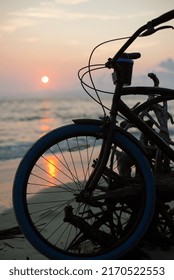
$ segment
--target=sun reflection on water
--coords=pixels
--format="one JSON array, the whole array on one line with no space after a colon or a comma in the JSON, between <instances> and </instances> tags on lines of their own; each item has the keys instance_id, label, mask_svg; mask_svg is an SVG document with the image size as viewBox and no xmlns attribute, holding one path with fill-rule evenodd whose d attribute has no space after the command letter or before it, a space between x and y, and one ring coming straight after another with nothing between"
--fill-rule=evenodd
<instances>
[{"instance_id":1,"label":"sun reflection on water","mask_svg":"<svg viewBox=\"0 0 174 280\"><path fill-rule=\"evenodd\" d=\"M58 167L56 167L56 159L55 161L54 157L50 157L52 156L48 157L47 162L47 171L50 175L51 177L55 177L56 175L57 170L58 172Z\"/></svg>"}]
</instances>

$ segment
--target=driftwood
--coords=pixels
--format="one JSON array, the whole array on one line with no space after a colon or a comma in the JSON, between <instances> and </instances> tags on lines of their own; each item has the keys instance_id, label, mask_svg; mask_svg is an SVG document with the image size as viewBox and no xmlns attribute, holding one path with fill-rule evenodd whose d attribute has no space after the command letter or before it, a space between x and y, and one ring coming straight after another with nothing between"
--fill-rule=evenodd
<instances>
[{"instance_id":1,"label":"driftwood","mask_svg":"<svg viewBox=\"0 0 174 280\"><path fill-rule=\"evenodd\" d=\"M156 195L156 205L154 217L152 223L148 232L152 244L157 240L157 236L160 237L159 240L163 239L168 241L170 245L174 245L174 168L173 171L171 167L172 165L170 159L166 157L167 156L149 140L148 135L141 134L139 140L147 150L151 152L151 165L153 169L154 176L157 194ZM156 104L145 110L139 115L143 120L163 138L169 145L174 145L170 138L170 134L168 126L169 119L173 125L174 122L172 117L168 111L168 107L167 100L161 104ZM119 160L119 166L122 176L127 176L129 173L129 169L131 166L130 160L128 157L117 155L117 159ZM125 189L125 199L132 199L138 198L138 189L132 188L131 189L129 183ZM125 129L129 129L132 125L124 122L123 121L123 125ZM150 77L156 82L155 86L158 86L158 80L152 72L153 77ZM150 99L154 97L150 96L147 98ZM122 194L120 189L120 199Z\"/></svg>"},{"instance_id":2,"label":"driftwood","mask_svg":"<svg viewBox=\"0 0 174 280\"><path fill-rule=\"evenodd\" d=\"M157 104L153 105L150 109L154 114L153 118L148 111L148 109L143 112L142 114L142 118L147 117L150 119L146 122L151 126L151 128L155 127L154 129L159 131L157 131L161 137L166 143L170 145L170 134L169 136L168 122L169 116L167 102L166 100L164 103L163 101L163 105ZM141 135L140 141L148 148L150 148L154 150L156 149L155 154L156 152L154 168L154 172L155 174L159 174L162 172L169 172L170 170L170 159L165 156L161 151L160 149L156 148L153 144L148 141L148 136ZM156 120L154 119L156 116ZM151 97L150 97L148 98L153 98Z\"/></svg>"},{"instance_id":3,"label":"driftwood","mask_svg":"<svg viewBox=\"0 0 174 280\"><path fill-rule=\"evenodd\" d=\"M159 148L155 148L155 154L153 166L154 166L154 174L155 182L157 193L156 197L157 199L155 211L153 219L150 227L148 232L150 239L150 243L153 244L159 238L159 244L163 240L168 249L174 242L174 203L174 174L171 168L171 164L170 160ZM173 125L173 117L169 114L168 109L167 100L162 105L158 104L154 105L145 112L143 112L144 116L149 117L149 120L153 129L158 130L159 134L168 145L172 144L169 131L168 124L169 119ZM153 144L147 141L147 148L154 148ZM149 113L152 112L152 114Z\"/></svg>"},{"instance_id":4,"label":"driftwood","mask_svg":"<svg viewBox=\"0 0 174 280\"><path fill-rule=\"evenodd\" d=\"M171 168L171 162L169 158L164 154L162 152L159 148L154 147L153 143L148 140L148 135L141 135L140 140L145 146L148 149L150 149L154 151L153 165L151 161L153 168L154 176L157 190L157 194L160 199L165 202L174 201L174 174ZM170 138L170 134L168 125L169 119L173 125L173 119L168 110L168 105L166 100L161 104L156 104L142 112L141 117L148 119L149 124L161 137L168 145L173 144ZM159 83L157 78L155 77L154 82L157 80L157 87ZM152 96L148 96L149 99L153 98ZM152 73L153 77L155 75ZM143 140L146 139L146 142Z\"/></svg>"},{"instance_id":5,"label":"driftwood","mask_svg":"<svg viewBox=\"0 0 174 280\"><path fill-rule=\"evenodd\" d=\"M155 179L157 194L157 198L166 203L169 202L174 201L174 175L172 174L168 174L168 177L167 175L159 178L160 177L156 177Z\"/></svg>"},{"instance_id":6,"label":"driftwood","mask_svg":"<svg viewBox=\"0 0 174 280\"><path fill-rule=\"evenodd\" d=\"M20 228L17 226L12 228L1 230L0 231L0 240L3 240L7 239L16 238L16 235L20 235L22 234Z\"/></svg>"}]
</instances>

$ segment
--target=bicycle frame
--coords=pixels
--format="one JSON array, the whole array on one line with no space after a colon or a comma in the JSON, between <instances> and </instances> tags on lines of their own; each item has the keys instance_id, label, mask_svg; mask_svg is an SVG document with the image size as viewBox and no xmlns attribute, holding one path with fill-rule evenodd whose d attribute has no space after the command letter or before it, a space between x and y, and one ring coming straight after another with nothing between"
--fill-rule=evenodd
<instances>
[{"instance_id":1,"label":"bicycle frame","mask_svg":"<svg viewBox=\"0 0 174 280\"><path fill-rule=\"evenodd\" d=\"M153 95L160 91L161 91L160 95L153 98L145 102L133 110L130 109L121 99L122 92L124 93L124 88L121 87L124 86L120 83L118 83L115 89L115 94L114 92L113 98L110 116L110 118L106 118L104 122L103 133L104 133L103 137L104 139L101 151L99 156L98 163L95 168L86 186L85 191L83 194L88 193L93 190L94 187L97 183L99 179L100 173L105 166L108 160L111 147L111 143L112 135L115 132L116 118L119 112L120 113L139 129L142 133L146 134L151 141L165 154L174 162L174 150L170 148L170 146L153 130L137 115L143 110L143 107L147 109L147 106L151 106L156 103L169 100L174 100L174 91L170 90L168 95L164 95L163 92L164 89L158 87L155 93L154 88L146 88L148 95L150 91L154 91ZM141 89L143 92L144 88L136 88L137 94L141 94ZM105 135L107 130L107 138Z\"/></svg>"},{"instance_id":2,"label":"bicycle frame","mask_svg":"<svg viewBox=\"0 0 174 280\"><path fill-rule=\"evenodd\" d=\"M117 83L113 97L111 109L110 118L105 118L103 126L103 134L104 132L103 139L104 139L101 151L100 152L98 163L95 168L93 174L87 183L85 191L91 191L97 183L101 171L105 166L108 160L111 147L111 143L112 135L115 132L116 118L119 112L120 113L139 129L142 133L146 134L151 141L158 147L159 147L162 152L174 162L174 150L153 130L137 115L144 110L142 109L147 107L160 102L170 100L174 100L174 90L160 88L148 87L123 88L122 83ZM152 94L153 98L146 101L133 110L132 110L121 100L121 96L128 95L134 91L131 89L135 89L134 94L141 95L147 95ZM107 131L107 136L105 135ZM141 143L138 144L141 145Z\"/></svg>"}]
</instances>

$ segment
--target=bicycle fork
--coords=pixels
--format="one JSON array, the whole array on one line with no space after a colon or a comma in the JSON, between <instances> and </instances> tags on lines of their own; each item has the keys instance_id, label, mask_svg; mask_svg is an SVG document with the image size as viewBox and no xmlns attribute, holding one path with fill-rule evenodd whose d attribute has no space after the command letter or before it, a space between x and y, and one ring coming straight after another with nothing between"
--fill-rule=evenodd
<instances>
[{"instance_id":1,"label":"bicycle fork","mask_svg":"<svg viewBox=\"0 0 174 280\"><path fill-rule=\"evenodd\" d=\"M107 164L110 154L111 150L112 140L113 134L115 130L116 120L118 109L118 103L120 98L120 94L123 84L119 82L116 86L114 95L113 96L112 106L111 108L110 117L106 116L104 117L103 122L103 126L102 135L103 141L98 159L97 160L93 171L86 184L85 188L81 192L77 199L79 201L82 199L83 202L90 199L91 194L92 192L95 188L98 183L105 168Z\"/></svg>"}]
</instances>

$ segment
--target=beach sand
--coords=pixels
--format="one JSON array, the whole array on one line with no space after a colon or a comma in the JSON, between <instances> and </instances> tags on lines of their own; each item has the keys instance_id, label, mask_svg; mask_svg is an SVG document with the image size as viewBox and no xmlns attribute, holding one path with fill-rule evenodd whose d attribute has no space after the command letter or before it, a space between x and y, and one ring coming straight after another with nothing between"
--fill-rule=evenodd
<instances>
[{"instance_id":1,"label":"beach sand","mask_svg":"<svg viewBox=\"0 0 174 280\"><path fill-rule=\"evenodd\" d=\"M21 160L10 160L6 161L0 162L0 198L1 212L4 206L6 210L0 214L0 260L24 260L29 259L33 260L37 259L41 260L42 259L47 259L36 250L35 250L22 234L20 232L15 216L12 206L12 187L15 174L18 165Z\"/></svg>"},{"instance_id":2,"label":"beach sand","mask_svg":"<svg viewBox=\"0 0 174 280\"><path fill-rule=\"evenodd\" d=\"M13 209L12 209L5 211L0 217L1 222L0 229L0 260L25 260L29 259L34 260L40 260L47 259L31 246L31 245L26 239L20 232L15 217ZM5 230L5 234L4 232L3 230ZM3 237L2 235L3 232Z\"/></svg>"},{"instance_id":3,"label":"beach sand","mask_svg":"<svg viewBox=\"0 0 174 280\"><path fill-rule=\"evenodd\" d=\"M6 210L0 214L0 260L28 260L26 259L35 260L43 260L48 259L41 254L35 249L32 246L20 232L15 216L14 212L12 207ZM3 188L1 186L1 205L4 200L4 204L7 204L5 200L6 196L2 190L5 189L11 193L14 176L17 167L20 161L17 160L11 160L13 161L0 162L0 184ZM156 249L151 249L153 248L142 250L147 254L149 259L156 260L174 260L174 246L167 250L162 250L159 245ZM124 258L129 259L144 259L144 255L137 253L137 250L135 250L129 254Z\"/></svg>"},{"instance_id":4,"label":"beach sand","mask_svg":"<svg viewBox=\"0 0 174 280\"><path fill-rule=\"evenodd\" d=\"M18 233L18 234L14 233L13 229L17 227L17 224L14 213L12 209L11 209L1 214L0 218L1 222L0 231L5 230L3 229L8 229L6 236L2 238L0 232L0 260L28 260L26 259L33 260L46 260L47 258L41 254L35 249L32 246L26 239L22 234ZM130 253L124 258L128 259L146 259L157 260L174 260L174 248L171 247L169 250L163 250L159 247L153 250L151 249L147 249L140 251L135 250ZM11 237L10 235L9 237L10 233L11 231Z\"/></svg>"}]
</instances>

